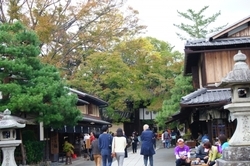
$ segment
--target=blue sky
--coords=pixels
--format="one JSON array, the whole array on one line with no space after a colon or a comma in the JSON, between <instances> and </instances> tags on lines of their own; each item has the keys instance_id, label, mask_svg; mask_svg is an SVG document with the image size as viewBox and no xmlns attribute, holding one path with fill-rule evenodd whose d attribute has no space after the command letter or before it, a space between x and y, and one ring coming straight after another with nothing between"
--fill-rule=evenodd
<instances>
[{"instance_id":1,"label":"blue sky","mask_svg":"<svg viewBox=\"0 0 250 166\"><path fill-rule=\"evenodd\" d=\"M198 11L205 6L209 6L209 8L205 11L204 16L210 16L221 10L221 14L216 21L216 22L211 24L211 28L223 25L227 23L230 25L246 17L250 16L250 12L249 8L250 4L250 0L127 0L127 5L128 5L139 11L140 23L144 25L148 26L146 35L165 41L169 43L173 46L175 46L175 49L181 52L183 52L185 41L182 41L177 37L176 32L182 32L172 25L175 24L179 24L186 20L178 16L177 10L183 12L187 11L187 9L192 9Z\"/></svg>"}]
</instances>

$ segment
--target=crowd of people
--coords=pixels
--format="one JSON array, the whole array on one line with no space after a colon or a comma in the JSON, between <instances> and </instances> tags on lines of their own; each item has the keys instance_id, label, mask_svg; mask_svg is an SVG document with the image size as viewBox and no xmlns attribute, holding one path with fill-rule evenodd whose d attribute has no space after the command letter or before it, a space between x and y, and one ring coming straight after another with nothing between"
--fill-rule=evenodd
<instances>
[{"instance_id":1,"label":"crowd of people","mask_svg":"<svg viewBox=\"0 0 250 166\"><path fill-rule=\"evenodd\" d=\"M128 157L128 153L127 150L128 146L132 146L132 153L137 153L137 148L139 143L141 143L140 155L143 155L143 159L146 166L149 161L150 166L153 166L153 156L155 153L157 135L149 129L149 127L146 123L143 127L143 130L140 136L140 140L137 132L133 132L130 137L126 136L124 131L119 127L114 134L109 132L109 127L105 124L101 129L101 134L97 134L93 132L86 134L80 138L76 138L77 144L81 144L81 150L84 158L88 160L92 159L95 163L96 166L111 166L114 158L115 158L119 166L123 166L124 159ZM69 161L65 164L71 164L71 155ZM67 142L65 141L64 145Z\"/></svg>"},{"instance_id":2,"label":"crowd of people","mask_svg":"<svg viewBox=\"0 0 250 166\"><path fill-rule=\"evenodd\" d=\"M203 135L199 133L198 135L199 135L197 139L198 140L200 144L196 147L195 155L195 159L193 164L197 164L204 163L208 165L209 166L213 166L216 164L216 160L222 158L222 154L224 149L229 146L227 137L223 134L218 135L218 139L213 145L212 143L209 139L208 135L206 134ZM179 166L184 165L189 166L191 165L190 154L190 150L189 146L185 145L185 141L181 138L180 137L177 141L177 145L174 150L174 151L176 158L176 166Z\"/></svg>"},{"instance_id":3,"label":"crowd of people","mask_svg":"<svg viewBox=\"0 0 250 166\"><path fill-rule=\"evenodd\" d=\"M93 159L96 166L111 166L114 157L115 158L119 166L123 166L124 159L128 157L127 148L131 145L132 149L132 153L137 153L137 147L140 142L141 146L140 153L143 157L144 165L146 166L148 165L153 166L153 156L155 152L157 136L151 129L150 131L149 125L145 124L139 140L138 134L134 131L130 137L126 136L124 131L119 127L116 132L112 134L108 132L109 128L105 124L102 128L102 132L100 135L92 132L90 134L86 134L82 140L82 144L84 145L84 149L88 149L87 153L93 155ZM176 166L186 165L187 166L191 166L191 163L196 164L205 163L209 166L214 166L217 159L222 158L222 153L228 145L227 138L224 134L220 134L216 142L212 143L209 138L208 134L204 134L198 133L197 141L197 145L195 149L195 160L191 161L190 148L189 146L185 144L185 140L174 130L168 130L168 129L162 133L161 138L164 148L170 148L172 145L174 148L174 152L176 159Z\"/></svg>"}]
</instances>

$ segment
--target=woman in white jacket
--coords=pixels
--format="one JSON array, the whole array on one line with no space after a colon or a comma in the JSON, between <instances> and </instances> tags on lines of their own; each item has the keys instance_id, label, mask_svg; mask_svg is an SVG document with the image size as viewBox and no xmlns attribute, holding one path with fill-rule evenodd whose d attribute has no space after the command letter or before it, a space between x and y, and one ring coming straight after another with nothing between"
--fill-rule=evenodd
<instances>
[{"instance_id":1,"label":"woman in white jacket","mask_svg":"<svg viewBox=\"0 0 250 166\"><path fill-rule=\"evenodd\" d=\"M125 149L127 145L127 143L126 139L123 134L123 130L120 128L118 128L116 132L116 136L113 138L112 143L112 155L116 157L118 164L118 166L123 166L124 156L125 158L125 152L124 148Z\"/></svg>"}]
</instances>

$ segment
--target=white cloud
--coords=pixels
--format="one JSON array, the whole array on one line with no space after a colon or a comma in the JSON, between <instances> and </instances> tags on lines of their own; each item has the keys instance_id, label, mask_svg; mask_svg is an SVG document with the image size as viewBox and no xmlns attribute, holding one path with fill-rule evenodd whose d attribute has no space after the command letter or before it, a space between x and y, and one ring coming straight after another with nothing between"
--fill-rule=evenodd
<instances>
[{"instance_id":1,"label":"white cloud","mask_svg":"<svg viewBox=\"0 0 250 166\"><path fill-rule=\"evenodd\" d=\"M186 20L178 16L177 10L183 12L187 11L187 9L192 9L198 11L205 6L209 6L209 7L204 14L209 17L219 11L221 11L221 14L218 18L215 23L211 24L211 27L215 27L223 25L227 23L232 24L250 15L249 8L250 4L250 0L127 0L127 5L128 5L139 11L139 17L141 21L140 23L144 25L148 26L146 35L168 42L175 47L176 50L183 52L185 42L180 40L177 36L175 32L181 32L172 24L179 24Z\"/></svg>"}]
</instances>

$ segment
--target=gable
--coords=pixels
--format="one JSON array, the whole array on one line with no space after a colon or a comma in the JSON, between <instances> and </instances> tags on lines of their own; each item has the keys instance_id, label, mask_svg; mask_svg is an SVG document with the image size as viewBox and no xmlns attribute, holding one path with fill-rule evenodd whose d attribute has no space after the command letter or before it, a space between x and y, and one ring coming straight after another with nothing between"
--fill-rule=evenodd
<instances>
[{"instance_id":1,"label":"gable","mask_svg":"<svg viewBox=\"0 0 250 166\"><path fill-rule=\"evenodd\" d=\"M184 52L185 50L185 52L184 75L188 75L192 74L192 68L193 66L197 66L197 61L202 54L208 52L222 51L231 50L242 50L249 49L250 45L250 16L243 19L212 35L208 38L192 40L190 40L186 42Z\"/></svg>"},{"instance_id":2,"label":"gable","mask_svg":"<svg viewBox=\"0 0 250 166\"><path fill-rule=\"evenodd\" d=\"M218 32L217 32L209 37L209 41L216 40L214 39L222 38L233 37L233 35L238 34L238 37L244 37L245 35L246 34L241 32L246 32L246 31L250 32L248 30L250 23L250 16L247 17L229 26ZM249 34L248 32L247 34Z\"/></svg>"}]
</instances>

